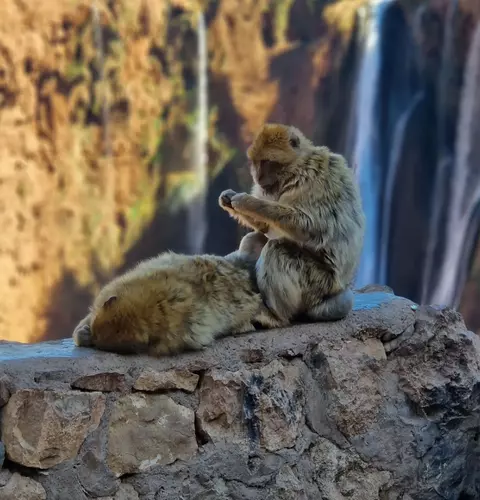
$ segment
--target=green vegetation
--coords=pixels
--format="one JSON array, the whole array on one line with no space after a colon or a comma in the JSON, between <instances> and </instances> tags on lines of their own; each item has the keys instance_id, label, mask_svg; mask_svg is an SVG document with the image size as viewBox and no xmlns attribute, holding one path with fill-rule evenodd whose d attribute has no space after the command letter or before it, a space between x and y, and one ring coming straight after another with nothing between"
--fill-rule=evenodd
<instances>
[{"instance_id":1,"label":"green vegetation","mask_svg":"<svg viewBox=\"0 0 480 500\"><path fill-rule=\"evenodd\" d=\"M80 77L84 77L86 73L86 69L84 65L80 62L76 61L73 61L67 65L65 72L66 77L69 82L73 82L76 78Z\"/></svg>"},{"instance_id":2,"label":"green vegetation","mask_svg":"<svg viewBox=\"0 0 480 500\"><path fill-rule=\"evenodd\" d=\"M151 178L143 180L138 190L138 196L135 202L127 211L126 215L127 223L122 246L123 251L127 251L138 239L147 225L154 217L156 210L156 196L160 181L159 173L155 171Z\"/></svg>"},{"instance_id":3,"label":"green vegetation","mask_svg":"<svg viewBox=\"0 0 480 500\"><path fill-rule=\"evenodd\" d=\"M162 200L162 209L166 210L171 213L175 213L183 207L187 205L196 194L199 188L199 184L196 172L188 171L184 171L182 172L172 172L168 174L165 180L166 184L166 195L164 200Z\"/></svg>"},{"instance_id":4,"label":"green vegetation","mask_svg":"<svg viewBox=\"0 0 480 500\"><path fill-rule=\"evenodd\" d=\"M289 17L291 8L293 4L294 0L273 0L274 17L275 37L277 44L283 44L287 41L286 37L289 21Z\"/></svg>"},{"instance_id":5,"label":"green vegetation","mask_svg":"<svg viewBox=\"0 0 480 500\"><path fill-rule=\"evenodd\" d=\"M209 133L211 154L209 160L209 169L210 179L213 179L220 173L227 163L231 161L237 152L237 150L229 145L228 140L222 133L217 130L215 125L218 117L218 106L213 106L209 113Z\"/></svg>"}]
</instances>

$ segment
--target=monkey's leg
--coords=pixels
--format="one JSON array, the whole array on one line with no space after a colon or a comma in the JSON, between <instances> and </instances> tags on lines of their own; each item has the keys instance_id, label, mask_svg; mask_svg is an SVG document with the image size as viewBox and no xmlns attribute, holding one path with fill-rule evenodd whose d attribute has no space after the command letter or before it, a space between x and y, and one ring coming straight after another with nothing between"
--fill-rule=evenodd
<instances>
[{"instance_id":1,"label":"monkey's leg","mask_svg":"<svg viewBox=\"0 0 480 500\"><path fill-rule=\"evenodd\" d=\"M270 240L263 249L261 255L256 264L256 273L258 286L263 299L267 307L279 320L283 324L288 324L291 319L300 311L302 303L302 289L300 276L298 265L294 263L288 252L281 243L282 240Z\"/></svg>"},{"instance_id":2,"label":"monkey's leg","mask_svg":"<svg viewBox=\"0 0 480 500\"><path fill-rule=\"evenodd\" d=\"M232 330L231 335L233 335L245 333L255 331L255 328L251 322L247 322L237 327Z\"/></svg>"},{"instance_id":3,"label":"monkey's leg","mask_svg":"<svg viewBox=\"0 0 480 500\"><path fill-rule=\"evenodd\" d=\"M249 229L252 229L261 233L267 233L269 229L267 225L256 220L250 217L243 215L241 215L232 209L225 209L240 225L245 227Z\"/></svg>"},{"instance_id":4,"label":"monkey's leg","mask_svg":"<svg viewBox=\"0 0 480 500\"><path fill-rule=\"evenodd\" d=\"M296 241L302 241L311 240L311 233L312 223L310 217L300 211L273 201L260 199L245 193L240 193L232 197L231 202L232 206L236 213L244 217L250 217L270 228L274 228L280 231L287 237Z\"/></svg>"},{"instance_id":5,"label":"monkey's leg","mask_svg":"<svg viewBox=\"0 0 480 500\"><path fill-rule=\"evenodd\" d=\"M266 306L262 305L261 309L259 311L255 317L254 322L258 323L264 328L268 329L279 328L287 326L291 323L285 319L281 319L275 316Z\"/></svg>"},{"instance_id":6,"label":"monkey's leg","mask_svg":"<svg viewBox=\"0 0 480 500\"><path fill-rule=\"evenodd\" d=\"M76 346L81 347L83 346L86 347L94 346L92 341L90 323L91 325L91 312L86 317L81 320L75 328L73 334L72 333L73 340Z\"/></svg>"},{"instance_id":7,"label":"monkey's leg","mask_svg":"<svg viewBox=\"0 0 480 500\"><path fill-rule=\"evenodd\" d=\"M353 308L354 296L352 290L348 288L347 289L335 295L325 299L317 305L308 310L306 313L307 318L315 322L318 321L333 321L340 320L346 317Z\"/></svg>"},{"instance_id":8,"label":"monkey's leg","mask_svg":"<svg viewBox=\"0 0 480 500\"><path fill-rule=\"evenodd\" d=\"M243 216L236 212L233 208L231 204L231 198L237 194L237 193L232 190L227 190L222 192L219 198L219 203L220 207L226 211L241 225L259 232L262 233L267 233L269 229L267 225L258 221L251 217L247 216Z\"/></svg>"},{"instance_id":9,"label":"monkey's leg","mask_svg":"<svg viewBox=\"0 0 480 500\"><path fill-rule=\"evenodd\" d=\"M260 257L262 249L268 241L268 239L263 233L254 231L247 234L243 237L240 243L238 251L242 254L256 260Z\"/></svg>"},{"instance_id":10,"label":"monkey's leg","mask_svg":"<svg viewBox=\"0 0 480 500\"><path fill-rule=\"evenodd\" d=\"M238 264L244 264L248 263L248 268L253 271L256 262L259 257L264 246L268 240L262 233L252 232L243 237L237 250L226 255L225 258L230 261L235 262Z\"/></svg>"},{"instance_id":11,"label":"monkey's leg","mask_svg":"<svg viewBox=\"0 0 480 500\"><path fill-rule=\"evenodd\" d=\"M315 262L309 260L306 256L302 256L297 245L285 239L276 239L268 241L263 250L261 255L256 264L256 273L259 290L269 310L285 324L291 321L300 314L304 313L311 300L311 296L323 297L335 293L336 282L332 273L323 269Z\"/></svg>"}]
</instances>

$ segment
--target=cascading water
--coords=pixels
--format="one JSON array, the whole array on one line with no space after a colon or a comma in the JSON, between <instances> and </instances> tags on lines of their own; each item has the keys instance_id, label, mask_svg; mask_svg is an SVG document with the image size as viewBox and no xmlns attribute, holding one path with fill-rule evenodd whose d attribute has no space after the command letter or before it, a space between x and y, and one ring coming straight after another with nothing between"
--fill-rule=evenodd
<instances>
[{"instance_id":1,"label":"cascading water","mask_svg":"<svg viewBox=\"0 0 480 500\"><path fill-rule=\"evenodd\" d=\"M465 72L457 134L456 157L450 183L450 194L447 221L447 234L443 259L437 282L429 302L458 307L464 285L466 280L470 255L473 249L473 239L477 236L478 222L478 211L480 204L480 183L479 154L480 150L478 143L480 136L480 25L478 25L471 43Z\"/></svg>"},{"instance_id":2,"label":"cascading water","mask_svg":"<svg viewBox=\"0 0 480 500\"><path fill-rule=\"evenodd\" d=\"M197 29L198 65L197 88L197 117L195 129L195 144L193 158L193 168L195 175L195 184L193 196L188 209L188 228L187 236L189 251L194 254L203 253L207 231L207 215L206 211L208 180L208 62L207 39L207 30L203 11L199 12Z\"/></svg>"},{"instance_id":3,"label":"cascading water","mask_svg":"<svg viewBox=\"0 0 480 500\"><path fill-rule=\"evenodd\" d=\"M442 236L442 229L445 219L449 217L449 209L450 201L448 197L452 191L448 189L449 179L453 174L452 165L454 161L454 144L450 139L447 144L448 135L445 121L448 105L449 83L453 78L451 61L453 56L452 49L454 42L453 22L458 9L458 0L451 0L446 7L446 20L441 51L441 63L439 77L437 104L439 114L437 137L439 151L436 172L433 181L433 196L435 201L433 205L430 223L428 230L428 240L425 253L426 257L423 271L421 303L431 303L440 278L439 271L441 264L438 260L438 249L442 248L442 256L445 257L445 247Z\"/></svg>"},{"instance_id":4,"label":"cascading water","mask_svg":"<svg viewBox=\"0 0 480 500\"><path fill-rule=\"evenodd\" d=\"M357 129L353 157L353 162L356 166L356 173L360 187L367 224L363 251L356 278L356 286L361 287L371 283L379 283L379 263L380 220L379 216L381 187L380 182L381 163L380 165L378 138L375 132L376 103L378 94L378 87L377 83L380 69L380 51L379 36L384 10L391 0L373 0L370 5L371 12L368 33L366 37L360 73L359 91L357 96L356 111Z\"/></svg>"},{"instance_id":5,"label":"cascading water","mask_svg":"<svg viewBox=\"0 0 480 500\"><path fill-rule=\"evenodd\" d=\"M96 66L98 73L98 81L95 99L100 102L102 115L101 119L103 140L103 155L97 159L103 180L102 180L101 223L98 227L96 238L103 240L103 248L102 257L103 265L107 267L118 258L117 248L118 244L117 234L109 228L115 227L115 204L116 174L109 129L110 125L108 83L105 77L105 57L103 31L100 16L100 11L96 1L94 0L91 7L92 17L93 39L96 55Z\"/></svg>"},{"instance_id":6,"label":"cascading water","mask_svg":"<svg viewBox=\"0 0 480 500\"><path fill-rule=\"evenodd\" d=\"M105 156L111 156L111 148L109 138L109 112L106 91L106 87L104 84L104 76L105 58L103 44L103 38L99 10L95 1L92 5L94 41L94 45L96 50L97 65L99 74L99 79L102 91L100 96L96 96L102 98L102 119L104 143L104 152Z\"/></svg>"}]
</instances>

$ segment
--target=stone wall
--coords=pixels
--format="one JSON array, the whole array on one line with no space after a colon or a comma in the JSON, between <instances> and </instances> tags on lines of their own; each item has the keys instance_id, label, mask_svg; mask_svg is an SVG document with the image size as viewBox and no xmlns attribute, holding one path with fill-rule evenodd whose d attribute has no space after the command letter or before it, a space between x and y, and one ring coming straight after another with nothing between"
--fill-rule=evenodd
<instances>
[{"instance_id":1,"label":"stone wall","mask_svg":"<svg viewBox=\"0 0 480 500\"><path fill-rule=\"evenodd\" d=\"M34 344L0 343L0 405L1 409L0 500L83 500L93 498L123 500L197 499L428 500L432 499L466 500L480 497L478 430L479 426L480 362L479 339L465 328L461 315L449 309L422 307L385 291L370 289L357 293L355 309L346 320L328 324L300 325L290 329L265 331L223 339L204 352L160 359L143 356L124 356L73 347L71 340Z\"/></svg>"}]
</instances>

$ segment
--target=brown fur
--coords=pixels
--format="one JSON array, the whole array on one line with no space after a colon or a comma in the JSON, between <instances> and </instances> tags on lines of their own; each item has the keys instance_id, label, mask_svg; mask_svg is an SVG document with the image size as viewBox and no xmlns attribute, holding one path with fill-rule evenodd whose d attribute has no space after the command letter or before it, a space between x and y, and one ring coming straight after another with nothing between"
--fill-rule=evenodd
<instances>
[{"instance_id":1,"label":"brown fur","mask_svg":"<svg viewBox=\"0 0 480 500\"><path fill-rule=\"evenodd\" d=\"M313 145L298 129L280 124L265 124L247 151L254 183L251 194L225 191L220 195L219 204L242 224L266 235L269 240L262 249L256 272L259 288L269 308L286 324L297 317L305 316L313 321L341 319L349 313L353 305L353 294L350 288L362 249L365 226L365 220L358 188L353 173L342 156L331 152L328 148Z\"/></svg>"},{"instance_id":2,"label":"brown fur","mask_svg":"<svg viewBox=\"0 0 480 500\"><path fill-rule=\"evenodd\" d=\"M258 255L249 255L244 249L255 248L246 241L244 248L225 257L210 255L190 256L168 252L140 263L133 269L113 280L102 289L94 301L90 312L76 327L72 336L77 346L91 346L99 349L123 353L147 353L153 355L168 355L191 349L200 349L212 343L216 337L254 330L253 321L266 328L278 326L278 322L271 314L264 304L255 283L255 262Z\"/></svg>"}]
</instances>

